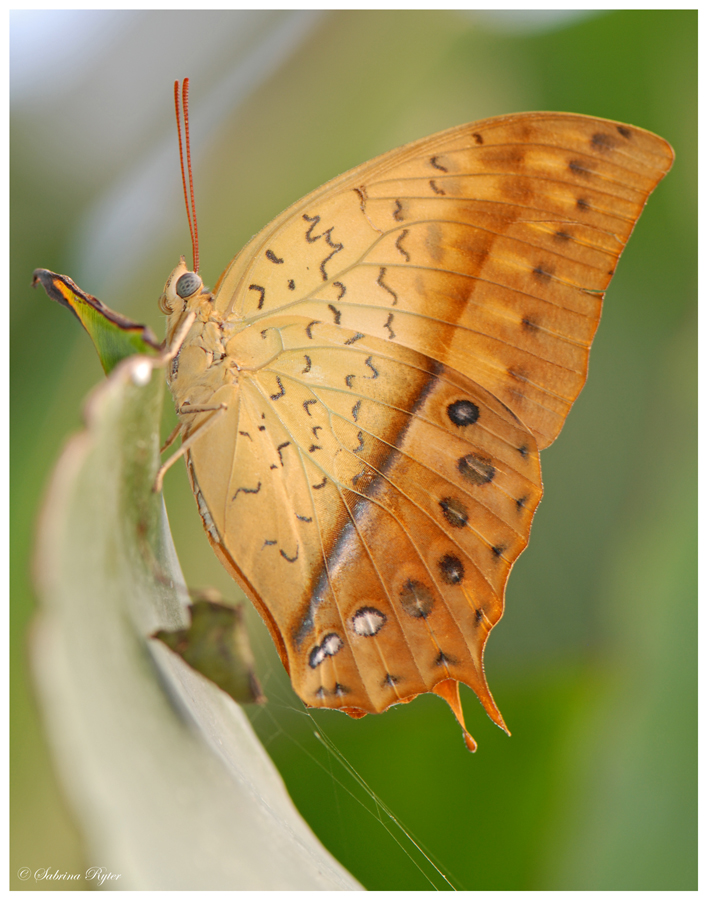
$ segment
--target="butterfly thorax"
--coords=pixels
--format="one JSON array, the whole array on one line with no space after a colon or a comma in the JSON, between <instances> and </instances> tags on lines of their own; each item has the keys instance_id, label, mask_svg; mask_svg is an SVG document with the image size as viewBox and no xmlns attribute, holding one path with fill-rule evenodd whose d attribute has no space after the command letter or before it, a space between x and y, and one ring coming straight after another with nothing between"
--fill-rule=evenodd
<instances>
[{"instance_id":1,"label":"butterfly thorax","mask_svg":"<svg viewBox=\"0 0 707 900\"><path fill-rule=\"evenodd\" d=\"M233 314L220 312L214 301L214 295L202 285L197 275L188 271L182 259L167 281L161 300L161 308L168 312L167 342L172 345L190 313L194 314L194 321L185 336L168 372L168 382L179 414L186 407L203 406L224 385L237 385L240 379L268 365L283 350L278 328L264 328ZM195 288L186 297L180 296L178 286L183 276L186 289Z\"/></svg>"}]
</instances>

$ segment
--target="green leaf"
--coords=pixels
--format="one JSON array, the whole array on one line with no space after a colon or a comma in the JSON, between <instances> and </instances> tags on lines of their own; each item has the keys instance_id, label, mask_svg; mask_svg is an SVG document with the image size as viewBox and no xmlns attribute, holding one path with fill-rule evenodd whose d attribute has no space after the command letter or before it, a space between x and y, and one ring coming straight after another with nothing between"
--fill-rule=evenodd
<instances>
[{"instance_id":1,"label":"green leaf","mask_svg":"<svg viewBox=\"0 0 707 900\"><path fill-rule=\"evenodd\" d=\"M72 311L79 320L92 339L105 373L109 374L119 362L128 357L137 354L155 355L160 349L160 344L149 328L134 322L109 308L96 298L80 289L69 277L39 268L34 271L32 286L41 284L49 297Z\"/></svg>"},{"instance_id":2,"label":"green leaf","mask_svg":"<svg viewBox=\"0 0 707 900\"><path fill-rule=\"evenodd\" d=\"M151 636L158 629L178 630L187 626L187 593L172 544L162 498L151 490L159 463L158 427L166 379L158 361L137 355L121 363L92 394L86 408L86 429L68 443L56 467L42 512L35 557L35 578L40 600L30 648L40 703L55 761L87 845L86 860L118 876L109 886L125 890L290 890L361 889L359 885L320 844L293 805L274 766L236 703Z\"/></svg>"}]
</instances>

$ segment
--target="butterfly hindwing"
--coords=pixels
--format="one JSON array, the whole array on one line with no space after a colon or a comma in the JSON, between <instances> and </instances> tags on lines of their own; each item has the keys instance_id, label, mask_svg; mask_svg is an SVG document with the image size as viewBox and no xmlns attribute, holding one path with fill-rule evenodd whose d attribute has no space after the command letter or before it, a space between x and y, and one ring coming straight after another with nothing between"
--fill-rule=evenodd
<instances>
[{"instance_id":1,"label":"butterfly hindwing","mask_svg":"<svg viewBox=\"0 0 707 900\"><path fill-rule=\"evenodd\" d=\"M268 598L268 608L295 687L309 705L351 707L377 713L398 700L431 689L438 681L453 677L472 685L490 709L494 708L483 679L482 650L489 631L501 616L503 591L511 564L526 545L530 522L541 493L539 462L534 439L508 409L470 380L428 358L371 337L347 345L350 335L333 325L316 325L310 342L306 326L292 322L281 327L283 350L270 366L242 378L225 416L211 428L210 442L196 442L190 456L206 508L223 512L213 518L218 540L246 576L249 593ZM208 465L211 443L236 448L228 479ZM214 399L224 400L226 387Z\"/></svg>"}]
</instances>

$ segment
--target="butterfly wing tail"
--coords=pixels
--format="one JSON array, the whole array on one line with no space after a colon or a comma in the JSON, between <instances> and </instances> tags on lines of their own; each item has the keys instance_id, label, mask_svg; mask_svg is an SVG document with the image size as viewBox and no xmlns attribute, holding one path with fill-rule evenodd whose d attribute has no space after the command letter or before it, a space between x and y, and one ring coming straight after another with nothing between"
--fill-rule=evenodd
<instances>
[{"instance_id":1,"label":"butterfly wing tail","mask_svg":"<svg viewBox=\"0 0 707 900\"><path fill-rule=\"evenodd\" d=\"M477 748L477 743L468 731L465 724L459 693L459 686L460 682L454 679L448 679L439 683L433 688L433 692L444 699L449 705L462 729L465 743L470 752L475 752ZM489 717L510 736L510 732L507 727L487 688L483 694L476 690Z\"/></svg>"}]
</instances>

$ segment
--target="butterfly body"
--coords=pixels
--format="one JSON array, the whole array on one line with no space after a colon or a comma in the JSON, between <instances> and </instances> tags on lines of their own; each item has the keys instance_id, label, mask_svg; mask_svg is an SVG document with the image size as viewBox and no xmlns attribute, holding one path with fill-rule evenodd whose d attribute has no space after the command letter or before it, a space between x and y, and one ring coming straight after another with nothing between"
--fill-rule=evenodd
<instances>
[{"instance_id":1,"label":"butterfly body","mask_svg":"<svg viewBox=\"0 0 707 900\"><path fill-rule=\"evenodd\" d=\"M353 716L377 712L431 690L446 696L462 723L457 683L471 685L494 721L505 727L485 682L482 657L487 635L502 615L504 590L511 566L527 544L532 518L542 492L538 451L553 441L586 379L588 351L598 323L603 293L647 196L673 160L669 144L645 131L587 117L547 113L502 117L457 128L398 149L337 178L284 211L233 259L212 293L200 287L184 298L176 290L187 269L182 262L168 279L163 298L171 338L191 309L197 315L168 376L188 448L188 469L207 534L221 560L250 596L266 622L297 692L307 705L342 709Z\"/></svg>"}]
</instances>

